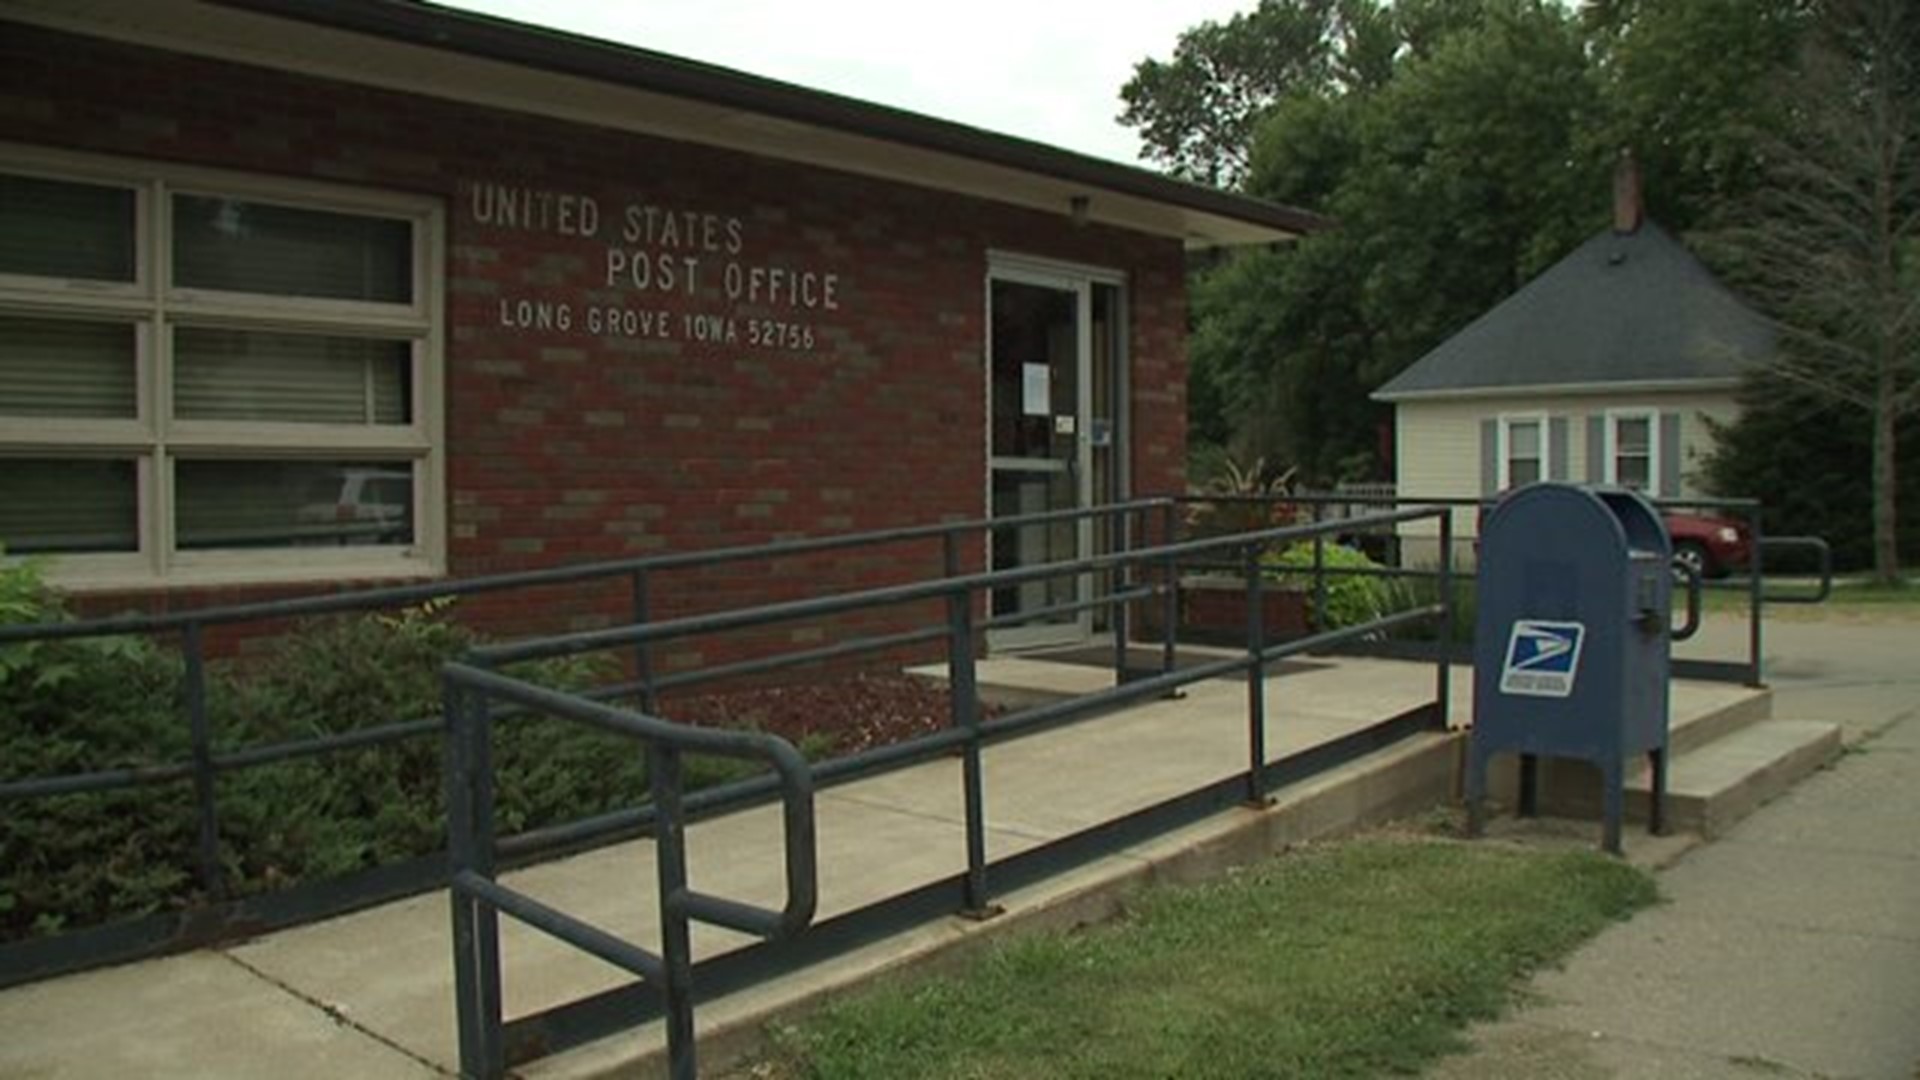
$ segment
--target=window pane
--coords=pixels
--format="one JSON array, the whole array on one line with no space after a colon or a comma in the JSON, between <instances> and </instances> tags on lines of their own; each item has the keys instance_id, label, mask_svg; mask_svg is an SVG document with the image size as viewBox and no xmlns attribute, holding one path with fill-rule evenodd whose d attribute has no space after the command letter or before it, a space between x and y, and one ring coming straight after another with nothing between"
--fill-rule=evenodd
<instances>
[{"instance_id":1,"label":"window pane","mask_svg":"<svg viewBox=\"0 0 1920 1080\"><path fill-rule=\"evenodd\" d=\"M132 282L135 276L135 193L130 189L0 174L0 272L56 278Z\"/></svg>"},{"instance_id":2,"label":"window pane","mask_svg":"<svg viewBox=\"0 0 1920 1080\"><path fill-rule=\"evenodd\" d=\"M1631 454L1644 455L1648 453L1651 443L1650 421L1644 417L1627 419L1623 418L1615 421L1615 444L1617 452L1622 455Z\"/></svg>"},{"instance_id":3,"label":"window pane","mask_svg":"<svg viewBox=\"0 0 1920 1080\"><path fill-rule=\"evenodd\" d=\"M411 421L409 344L402 341L273 332L181 327L175 331L174 412L179 418L347 424L404 424Z\"/></svg>"},{"instance_id":4,"label":"window pane","mask_svg":"<svg viewBox=\"0 0 1920 1080\"><path fill-rule=\"evenodd\" d=\"M134 460L0 459L0 543L8 554L130 552L138 548L137 474Z\"/></svg>"},{"instance_id":5,"label":"window pane","mask_svg":"<svg viewBox=\"0 0 1920 1080\"><path fill-rule=\"evenodd\" d=\"M176 511L176 544L179 549L296 547L412 543L414 531L412 507L413 473L409 462L275 461L179 461L175 465Z\"/></svg>"},{"instance_id":6,"label":"window pane","mask_svg":"<svg viewBox=\"0 0 1920 1080\"><path fill-rule=\"evenodd\" d=\"M178 195L173 198L173 281L180 286L300 297L411 303L412 229L406 220L301 209L215 197Z\"/></svg>"},{"instance_id":7,"label":"window pane","mask_svg":"<svg viewBox=\"0 0 1920 1080\"><path fill-rule=\"evenodd\" d=\"M0 316L0 416L71 418L132 418L137 415L135 327L127 324Z\"/></svg>"},{"instance_id":8,"label":"window pane","mask_svg":"<svg viewBox=\"0 0 1920 1080\"><path fill-rule=\"evenodd\" d=\"M1616 483L1621 486L1639 490L1648 490L1651 484L1650 469L1650 459L1644 456L1629 456L1621 455L1616 460Z\"/></svg>"},{"instance_id":9,"label":"window pane","mask_svg":"<svg viewBox=\"0 0 1920 1080\"><path fill-rule=\"evenodd\" d=\"M1515 459L1509 463L1509 487L1516 487L1537 482L1541 479L1540 466L1537 459Z\"/></svg>"},{"instance_id":10,"label":"window pane","mask_svg":"<svg viewBox=\"0 0 1920 1080\"><path fill-rule=\"evenodd\" d=\"M1510 458L1538 458L1540 454L1540 425L1536 422L1514 423L1508 427L1508 454Z\"/></svg>"}]
</instances>

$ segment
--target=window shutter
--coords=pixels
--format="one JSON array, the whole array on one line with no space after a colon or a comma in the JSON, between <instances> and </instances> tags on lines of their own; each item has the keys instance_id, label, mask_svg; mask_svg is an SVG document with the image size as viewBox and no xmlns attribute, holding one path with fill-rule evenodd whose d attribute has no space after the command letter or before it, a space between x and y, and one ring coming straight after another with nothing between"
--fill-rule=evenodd
<instances>
[{"instance_id":1,"label":"window shutter","mask_svg":"<svg viewBox=\"0 0 1920 1080\"><path fill-rule=\"evenodd\" d=\"M1681 415L1676 412L1664 412L1659 415L1659 425L1657 453L1660 464L1659 495L1666 498L1678 498L1681 494L1683 448L1681 444Z\"/></svg>"},{"instance_id":2,"label":"window shutter","mask_svg":"<svg viewBox=\"0 0 1920 1080\"><path fill-rule=\"evenodd\" d=\"M1481 495L1491 495L1497 493L1499 486L1499 467L1498 454L1499 450L1498 423L1495 419L1481 420L1480 431L1481 469Z\"/></svg>"},{"instance_id":3,"label":"window shutter","mask_svg":"<svg viewBox=\"0 0 1920 1080\"><path fill-rule=\"evenodd\" d=\"M1591 484L1604 484L1606 477L1606 439L1605 430L1606 420L1604 415L1597 414L1588 416L1586 426L1586 481Z\"/></svg>"},{"instance_id":4,"label":"window shutter","mask_svg":"<svg viewBox=\"0 0 1920 1080\"><path fill-rule=\"evenodd\" d=\"M1548 418L1548 451L1547 474L1549 479L1557 481L1566 481L1571 475L1569 464L1569 420L1563 416Z\"/></svg>"}]
</instances>

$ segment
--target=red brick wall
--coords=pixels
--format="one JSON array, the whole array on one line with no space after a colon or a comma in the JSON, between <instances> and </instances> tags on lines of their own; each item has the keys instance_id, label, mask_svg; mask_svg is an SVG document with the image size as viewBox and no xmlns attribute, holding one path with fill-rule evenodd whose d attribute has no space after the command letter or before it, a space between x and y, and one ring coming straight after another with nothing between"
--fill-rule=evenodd
<instances>
[{"instance_id":1,"label":"red brick wall","mask_svg":"<svg viewBox=\"0 0 1920 1080\"><path fill-rule=\"evenodd\" d=\"M984 515L983 358L985 260L990 247L1118 269L1130 277L1134 491L1145 494L1179 489L1184 451L1185 308L1179 243L862 177L561 122L0 24L0 140L434 195L446 205L447 518L450 572L457 576ZM727 262L838 274L838 310L801 309L815 348L793 351L594 335L578 328L589 303L665 309L675 324L687 312L785 318L784 307L725 301L720 268ZM705 608L925 575L938 567L937 547L919 547L674 576L661 592L666 611ZM702 261L700 295L667 297L605 286L603 259L628 203L715 214L719 249L692 251ZM593 198L602 217L595 239L476 223L472 184L495 183ZM524 598L474 600L469 609L525 629L617 620L625 606L624 585L537 605ZM542 331L501 326L501 301L568 304L575 329Z\"/></svg>"}]
</instances>

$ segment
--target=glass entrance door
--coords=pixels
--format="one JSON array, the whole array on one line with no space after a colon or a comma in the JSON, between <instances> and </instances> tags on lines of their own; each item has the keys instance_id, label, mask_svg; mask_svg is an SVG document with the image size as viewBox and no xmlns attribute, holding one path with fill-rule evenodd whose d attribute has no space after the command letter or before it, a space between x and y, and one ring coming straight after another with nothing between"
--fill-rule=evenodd
<instances>
[{"instance_id":1,"label":"glass entrance door","mask_svg":"<svg viewBox=\"0 0 1920 1080\"><path fill-rule=\"evenodd\" d=\"M996 268L989 280L990 464L991 515L996 518L1089 506L1092 488L1088 431L1088 392L1091 382L1090 283L1069 276ZM1089 596L1090 578L1071 574L996 589L990 602L993 617L1028 615L1018 624L993 631L989 645L995 649L1020 648L1084 639L1090 632L1090 616L1085 610L1061 610ZM990 563L995 571L1079 559L1090 551L1093 527L1085 520L1067 520L993 530Z\"/></svg>"}]
</instances>

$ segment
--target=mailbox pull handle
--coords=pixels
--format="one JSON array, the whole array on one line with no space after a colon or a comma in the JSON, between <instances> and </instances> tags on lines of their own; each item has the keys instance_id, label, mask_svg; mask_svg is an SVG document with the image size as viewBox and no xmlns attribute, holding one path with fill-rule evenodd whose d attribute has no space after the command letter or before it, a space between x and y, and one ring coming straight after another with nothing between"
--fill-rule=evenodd
<instances>
[{"instance_id":1,"label":"mailbox pull handle","mask_svg":"<svg viewBox=\"0 0 1920 1080\"><path fill-rule=\"evenodd\" d=\"M1671 567L1678 583L1684 585L1686 597L1686 620L1680 628L1672 632L1672 641L1684 641L1692 637L1700 629L1702 601L1702 578L1699 568L1676 562Z\"/></svg>"}]
</instances>

